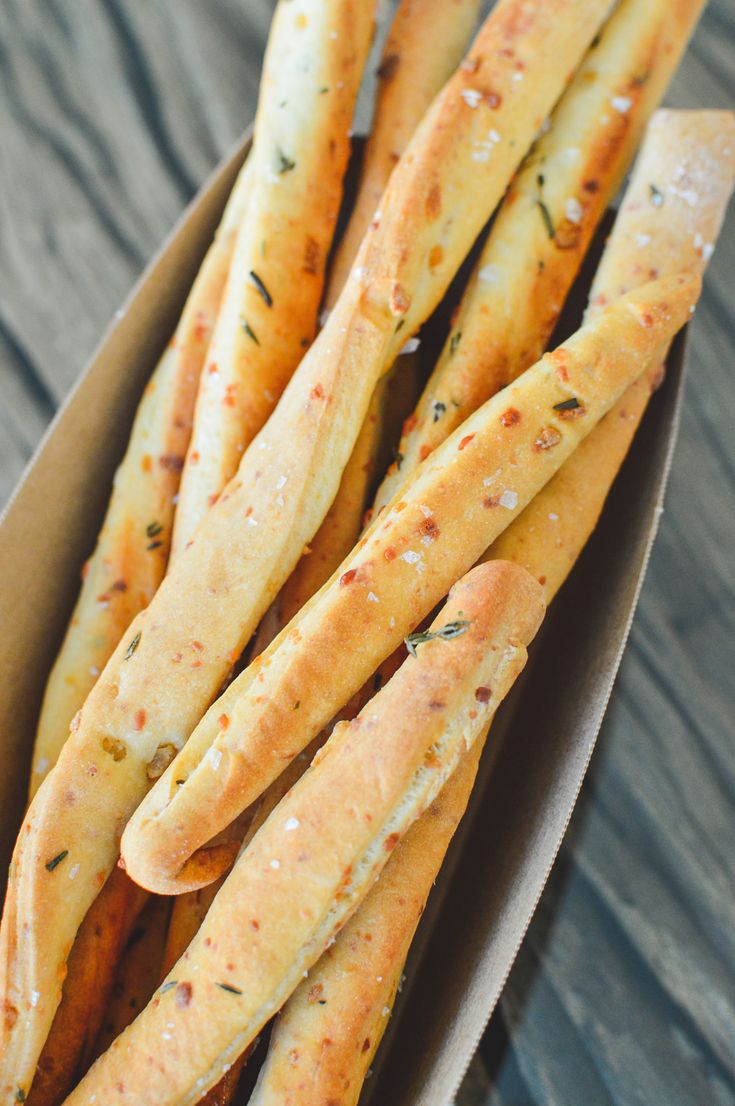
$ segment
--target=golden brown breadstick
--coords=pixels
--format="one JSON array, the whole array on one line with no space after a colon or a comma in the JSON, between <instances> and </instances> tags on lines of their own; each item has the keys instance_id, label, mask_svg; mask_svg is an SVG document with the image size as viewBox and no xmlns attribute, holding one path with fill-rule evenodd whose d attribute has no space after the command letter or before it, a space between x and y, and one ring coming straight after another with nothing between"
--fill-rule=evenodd
<instances>
[{"instance_id":1,"label":"golden brown breadstick","mask_svg":"<svg viewBox=\"0 0 735 1106\"><path fill-rule=\"evenodd\" d=\"M405 832L435 798L447 778L482 731L525 663L526 647L544 615L540 586L520 568L499 562L473 570L452 589L444 609L396 675L351 723L339 723L307 772L276 808L235 866L213 904L197 937L173 970L156 998L99 1061L68 1100L69 1106L88 1102L91 1093L110 1106L119 1103L193 1104L243 1050L291 992L364 897Z\"/></svg>"},{"instance_id":2,"label":"golden brown breadstick","mask_svg":"<svg viewBox=\"0 0 735 1106\"><path fill-rule=\"evenodd\" d=\"M437 98L392 176L383 216L369 233L347 289L292 380L268 424L248 450L235 479L202 524L192 547L176 561L147 610L137 617L84 704L75 733L32 805L15 852L14 872L0 933L0 996L11 1007L24 1011L23 1029L7 1019L2 1029L2 1085L27 1089L59 998L59 977L69 945L104 876L116 861L119 833L150 783L189 735L330 506L376 383L402 343L435 306L563 85L567 70L576 64L608 8L611 0L500 0L476 40L469 58ZM491 124L505 135L490 165L473 159ZM512 75L520 62L532 72L520 96ZM63 872L78 863L78 877L68 885ZM34 920L21 945L16 936L29 917ZM37 989L44 998L31 1010L28 995ZM55 926L46 928L39 919L53 915Z\"/></svg>"},{"instance_id":3,"label":"golden brown breadstick","mask_svg":"<svg viewBox=\"0 0 735 1106\"><path fill-rule=\"evenodd\" d=\"M92 905L80 928L68 959L61 1001L40 1058L30 1094L26 1096L29 1106L55 1106L63 1099L75 1080L84 1073L94 1057L94 1044L102 1022L112 988L118 960L141 910L149 896L129 880L121 870L115 869Z\"/></svg>"},{"instance_id":4,"label":"golden brown breadstick","mask_svg":"<svg viewBox=\"0 0 735 1106\"><path fill-rule=\"evenodd\" d=\"M279 1106L290 1101L313 1106L335 1098L344 1106L353 1106L386 1026L411 939L452 835L469 798L481 745L478 741L427 812L412 828L395 851L381 878L350 921L284 1006L272 1031L268 1055L250 1106ZM733 119L718 113L660 113L654 117L599 271L614 275L610 298L636 284L649 269L640 266L640 224L629 224L646 212L647 188L653 173L668 179L672 171L682 165L690 187L699 197L696 228L680 211L681 197L658 209L649 224L643 246L656 259L662 276L677 271L681 264L701 272L710 251L696 250L692 240L714 243L731 192L735 152ZM514 522L496 540L484 557L517 562L543 584L549 602L554 597L591 533L644 410L658 370L658 366L635 382ZM598 295L606 287L597 280Z\"/></svg>"},{"instance_id":5,"label":"golden brown breadstick","mask_svg":"<svg viewBox=\"0 0 735 1106\"><path fill-rule=\"evenodd\" d=\"M151 896L132 931L117 970L103 1024L95 1044L94 1057L99 1056L145 1006L150 999L164 974L163 965L163 956L169 917L171 910L171 899Z\"/></svg>"},{"instance_id":6,"label":"golden brown breadstick","mask_svg":"<svg viewBox=\"0 0 735 1106\"><path fill-rule=\"evenodd\" d=\"M360 183L348 226L332 261L325 306L330 311L346 281L364 235L377 210L390 175L435 96L450 77L464 55L479 12L480 0L403 0L398 6L385 41L378 71L378 85L372 128L364 150L360 173Z\"/></svg>"},{"instance_id":7,"label":"golden brown breadstick","mask_svg":"<svg viewBox=\"0 0 735 1106\"><path fill-rule=\"evenodd\" d=\"M74 717L133 617L147 605L163 577L168 557L176 491L191 428L197 384L216 317L232 253L236 231L246 212L249 189L249 170L247 161L237 180L217 232L188 297L177 329L144 393L125 456L115 476L111 500L94 552L84 567L81 592L46 687L35 742L29 791L31 799L56 761Z\"/></svg>"},{"instance_id":8,"label":"golden brown breadstick","mask_svg":"<svg viewBox=\"0 0 735 1106\"><path fill-rule=\"evenodd\" d=\"M251 154L251 189L248 217L239 232L222 304L202 374L174 526L173 555L176 559L192 538L200 521L236 471L245 449L270 415L290 377L313 338L324 287L326 263L341 202L343 177L350 151L350 133L355 101L372 36L376 0L284 0L276 6L265 58Z\"/></svg>"},{"instance_id":9,"label":"golden brown breadstick","mask_svg":"<svg viewBox=\"0 0 735 1106\"><path fill-rule=\"evenodd\" d=\"M700 289L697 278L683 277L654 283L622 299L479 410L418 471L329 582L264 653L237 678L207 713L182 752L140 805L121 839L123 856L132 878L153 890L189 890L217 876L230 856L215 849L195 853L255 798L362 683L538 491L686 319ZM578 401L572 418L565 407L572 396ZM332 661L337 652L343 660L338 667Z\"/></svg>"},{"instance_id":10,"label":"golden brown breadstick","mask_svg":"<svg viewBox=\"0 0 735 1106\"><path fill-rule=\"evenodd\" d=\"M408 420L398 448L399 462L392 465L376 496L375 511L384 506L415 467L479 405L542 356L596 227L620 186L649 117L665 91L703 7L705 0L623 0L603 29L551 117L549 128L530 153L498 213L437 363L412 417Z\"/></svg>"},{"instance_id":11,"label":"golden brown breadstick","mask_svg":"<svg viewBox=\"0 0 735 1106\"><path fill-rule=\"evenodd\" d=\"M479 10L479 0L401 0L386 39L378 72L379 82L373 126L364 148L358 191L348 225L332 264L324 303L329 312L338 298L394 167L431 102L462 58ZM331 575L351 549L360 531L382 431L386 377L375 388L366 416L332 504L322 524L276 600L277 614L267 620L271 639Z\"/></svg>"}]
</instances>

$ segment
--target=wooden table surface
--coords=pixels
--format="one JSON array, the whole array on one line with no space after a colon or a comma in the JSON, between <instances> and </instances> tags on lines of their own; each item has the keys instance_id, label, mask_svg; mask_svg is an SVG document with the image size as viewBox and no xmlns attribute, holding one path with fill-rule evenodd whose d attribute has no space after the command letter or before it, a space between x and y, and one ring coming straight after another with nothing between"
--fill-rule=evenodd
<instances>
[{"instance_id":1,"label":"wooden table surface","mask_svg":"<svg viewBox=\"0 0 735 1106\"><path fill-rule=\"evenodd\" d=\"M665 512L629 644L596 755L565 845L488 1032L457 1101L466 1106L711 1106L735 1103L735 760L733 746L735 483L733 370L734 328L729 312L735 257L735 223L729 222L712 263L694 329L684 417ZM260 61L274 0L0 0L0 502L8 496L46 426L134 280L197 187L253 115ZM666 102L679 107L731 107L735 70L735 0L712 0Z\"/></svg>"}]
</instances>

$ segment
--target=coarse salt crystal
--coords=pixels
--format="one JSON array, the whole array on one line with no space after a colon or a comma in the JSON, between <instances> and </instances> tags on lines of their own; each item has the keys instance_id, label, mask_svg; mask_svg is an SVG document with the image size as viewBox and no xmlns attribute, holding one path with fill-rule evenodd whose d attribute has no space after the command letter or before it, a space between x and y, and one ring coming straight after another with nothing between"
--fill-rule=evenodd
<instances>
[{"instance_id":1,"label":"coarse salt crystal","mask_svg":"<svg viewBox=\"0 0 735 1106\"><path fill-rule=\"evenodd\" d=\"M489 161L490 155L490 151L486 149L477 149L472 152L472 160L482 163Z\"/></svg>"},{"instance_id":2,"label":"coarse salt crystal","mask_svg":"<svg viewBox=\"0 0 735 1106\"><path fill-rule=\"evenodd\" d=\"M287 475L281 475L276 482L276 489L279 490L283 488L287 482Z\"/></svg>"},{"instance_id":3,"label":"coarse salt crystal","mask_svg":"<svg viewBox=\"0 0 735 1106\"><path fill-rule=\"evenodd\" d=\"M213 770L218 770L222 757L222 751L213 746L207 750L204 759L211 764Z\"/></svg>"},{"instance_id":4,"label":"coarse salt crystal","mask_svg":"<svg viewBox=\"0 0 735 1106\"><path fill-rule=\"evenodd\" d=\"M410 564L414 564L420 561L421 557L420 553L413 551L409 550L402 554L401 554L399 559L401 559Z\"/></svg>"},{"instance_id":5,"label":"coarse salt crystal","mask_svg":"<svg viewBox=\"0 0 735 1106\"><path fill-rule=\"evenodd\" d=\"M615 110L622 114L628 113L632 105L632 99L624 96L614 96L611 100L611 104Z\"/></svg>"},{"instance_id":6,"label":"coarse salt crystal","mask_svg":"<svg viewBox=\"0 0 735 1106\"><path fill-rule=\"evenodd\" d=\"M400 355L413 353L420 347L420 339L417 337L413 337L407 341L400 351Z\"/></svg>"},{"instance_id":7,"label":"coarse salt crystal","mask_svg":"<svg viewBox=\"0 0 735 1106\"><path fill-rule=\"evenodd\" d=\"M702 251L702 255L705 261L709 261L712 256L714 252L714 245L710 243L706 243L703 247Z\"/></svg>"},{"instance_id":8,"label":"coarse salt crystal","mask_svg":"<svg viewBox=\"0 0 735 1106\"><path fill-rule=\"evenodd\" d=\"M513 81L519 81L523 80L524 75L522 71L517 71L513 73L512 78Z\"/></svg>"},{"instance_id":9,"label":"coarse salt crystal","mask_svg":"<svg viewBox=\"0 0 735 1106\"><path fill-rule=\"evenodd\" d=\"M91 675L95 677L99 676L100 670L96 665L92 665L90 668L90 675Z\"/></svg>"},{"instance_id":10,"label":"coarse salt crystal","mask_svg":"<svg viewBox=\"0 0 735 1106\"><path fill-rule=\"evenodd\" d=\"M509 490L505 490L499 498L499 505L512 510L518 505L518 496L516 492Z\"/></svg>"},{"instance_id":11,"label":"coarse salt crystal","mask_svg":"<svg viewBox=\"0 0 735 1106\"><path fill-rule=\"evenodd\" d=\"M37 1007L40 997L40 992L33 990L30 997L30 1003L32 1007Z\"/></svg>"},{"instance_id":12,"label":"coarse salt crystal","mask_svg":"<svg viewBox=\"0 0 735 1106\"><path fill-rule=\"evenodd\" d=\"M494 284L498 283L501 275L499 267L494 264L489 264L482 267L478 273L478 280L483 283Z\"/></svg>"},{"instance_id":13,"label":"coarse salt crystal","mask_svg":"<svg viewBox=\"0 0 735 1106\"><path fill-rule=\"evenodd\" d=\"M488 487L492 485L496 480L502 471L501 468L498 468L493 475L490 476L483 479L483 486Z\"/></svg>"},{"instance_id":14,"label":"coarse salt crystal","mask_svg":"<svg viewBox=\"0 0 735 1106\"><path fill-rule=\"evenodd\" d=\"M382 1010L382 1015L385 1017L389 1016L390 1012L390 1008L388 1006L384 1006Z\"/></svg>"},{"instance_id":15,"label":"coarse salt crystal","mask_svg":"<svg viewBox=\"0 0 735 1106\"><path fill-rule=\"evenodd\" d=\"M432 517L433 512L432 512L431 508L426 505L421 504L419 508L424 517L427 518Z\"/></svg>"},{"instance_id":16,"label":"coarse salt crystal","mask_svg":"<svg viewBox=\"0 0 735 1106\"><path fill-rule=\"evenodd\" d=\"M284 825L284 831L289 832L296 830L300 824L298 819L294 817L289 817Z\"/></svg>"},{"instance_id":17,"label":"coarse salt crystal","mask_svg":"<svg viewBox=\"0 0 735 1106\"><path fill-rule=\"evenodd\" d=\"M549 520L553 521L557 521L559 519L559 515L558 514L554 512L550 512L548 515Z\"/></svg>"},{"instance_id":18,"label":"coarse salt crystal","mask_svg":"<svg viewBox=\"0 0 735 1106\"><path fill-rule=\"evenodd\" d=\"M355 266L352 271L353 278L356 280L362 280L367 274L367 267L363 266Z\"/></svg>"},{"instance_id":19,"label":"coarse salt crystal","mask_svg":"<svg viewBox=\"0 0 735 1106\"><path fill-rule=\"evenodd\" d=\"M80 866L78 862L70 868L68 875L69 875L69 879L73 880L75 878L79 871Z\"/></svg>"},{"instance_id":20,"label":"coarse salt crystal","mask_svg":"<svg viewBox=\"0 0 735 1106\"><path fill-rule=\"evenodd\" d=\"M463 89L460 94L464 102L470 107L474 109L478 106L482 98L482 94L480 91L473 89Z\"/></svg>"},{"instance_id":21,"label":"coarse salt crystal","mask_svg":"<svg viewBox=\"0 0 735 1106\"><path fill-rule=\"evenodd\" d=\"M273 859L270 861L270 865L271 869L276 870L280 868L280 861L277 859Z\"/></svg>"},{"instance_id":22,"label":"coarse salt crystal","mask_svg":"<svg viewBox=\"0 0 735 1106\"><path fill-rule=\"evenodd\" d=\"M581 221L583 212L582 207L578 200L574 197L571 197L566 200L565 207L565 213L568 220L576 225Z\"/></svg>"},{"instance_id":23,"label":"coarse salt crystal","mask_svg":"<svg viewBox=\"0 0 735 1106\"><path fill-rule=\"evenodd\" d=\"M652 239L650 234L642 233L637 235L636 236L636 243L639 248L643 248L648 245L649 245Z\"/></svg>"},{"instance_id":24,"label":"coarse salt crystal","mask_svg":"<svg viewBox=\"0 0 735 1106\"><path fill-rule=\"evenodd\" d=\"M250 516L247 520L248 524L254 527L258 527L258 522L254 517Z\"/></svg>"},{"instance_id":25,"label":"coarse salt crystal","mask_svg":"<svg viewBox=\"0 0 735 1106\"><path fill-rule=\"evenodd\" d=\"M376 603L380 602L377 596L374 592L370 591L369 591L367 596L368 600L372 602Z\"/></svg>"},{"instance_id":26,"label":"coarse salt crystal","mask_svg":"<svg viewBox=\"0 0 735 1106\"><path fill-rule=\"evenodd\" d=\"M38 760L35 770L38 773L43 773L47 771L50 765L50 761L47 757L43 757Z\"/></svg>"}]
</instances>

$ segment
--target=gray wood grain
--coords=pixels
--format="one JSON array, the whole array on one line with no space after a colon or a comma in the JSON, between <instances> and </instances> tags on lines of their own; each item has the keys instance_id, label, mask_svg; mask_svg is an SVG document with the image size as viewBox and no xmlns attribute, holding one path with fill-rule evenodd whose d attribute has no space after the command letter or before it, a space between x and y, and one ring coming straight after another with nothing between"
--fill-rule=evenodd
<instances>
[{"instance_id":1,"label":"gray wood grain","mask_svg":"<svg viewBox=\"0 0 735 1106\"><path fill-rule=\"evenodd\" d=\"M629 646L592 768L560 859L486 1037L457 1101L464 1106L704 1106L735 1103L735 916L733 886L735 847L732 666L735 613L732 552L735 547L731 293L728 278L735 269L735 230L730 222L717 249L696 321L684 418L667 504ZM0 503L8 496L45 427L138 273L200 183L252 116L272 0L0 0L0 394ZM731 106L735 69L735 6L732 0L712 0L667 100L675 106Z\"/></svg>"}]
</instances>

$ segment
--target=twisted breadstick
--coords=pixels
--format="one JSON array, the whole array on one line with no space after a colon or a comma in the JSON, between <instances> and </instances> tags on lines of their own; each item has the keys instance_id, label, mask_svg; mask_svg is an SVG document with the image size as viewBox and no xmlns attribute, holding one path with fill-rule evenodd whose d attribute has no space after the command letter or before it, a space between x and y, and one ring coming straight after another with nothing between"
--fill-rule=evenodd
<instances>
[{"instance_id":1,"label":"twisted breadstick","mask_svg":"<svg viewBox=\"0 0 735 1106\"><path fill-rule=\"evenodd\" d=\"M383 217L367 237L347 289L290 384L269 423L248 449L235 479L202 524L192 547L176 561L147 610L137 617L90 694L55 769L33 801L15 852L14 871L0 933L0 993L9 1013L2 1026L2 1086L25 1093L58 1002L66 955L79 924L117 858L118 834L150 784L189 735L330 506L376 382L404 340L433 309L507 183L539 123L561 91L567 70L576 65L611 0L500 0L476 41L470 56L436 100L390 180ZM504 135L490 164L475 159L491 125ZM520 95L513 77L519 64L533 73ZM34 991L43 996L35 1007L29 1000Z\"/></svg>"},{"instance_id":2,"label":"twisted breadstick","mask_svg":"<svg viewBox=\"0 0 735 1106\"><path fill-rule=\"evenodd\" d=\"M304 1106L316 1106L334 1097L344 1106L356 1104L365 1075L385 1030L413 935L450 840L469 799L482 742L478 741L442 790L432 807L411 829L392 856L381 877L352 919L284 1006L272 1032L268 1055L249 1106L279 1106L291 1102ZM595 294L611 298L633 286L649 271L646 257L641 269L641 248L654 257L663 276L683 267L702 272L716 239L732 189L735 164L735 120L722 112L666 112L655 114L598 272ZM554 598L594 529L609 490L631 443L659 370L657 366L635 382L519 516L495 541L483 558L516 562L543 584L548 603ZM677 192L648 219L651 179L670 180L683 167L688 187L699 198L693 223L691 206ZM321 1042L331 1040L326 1053Z\"/></svg>"},{"instance_id":3,"label":"twisted breadstick","mask_svg":"<svg viewBox=\"0 0 735 1106\"><path fill-rule=\"evenodd\" d=\"M618 190L647 121L665 91L703 7L705 0L623 0L604 28L553 113L548 128L525 161L500 210L477 263L441 355L398 445L399 462L392 465L376 496L374 510L381 510L416 466L489 397L534 363L543 353L597 225Z\"/></svg>"},{"instance_id":4,"label":"twisted breadstick","mask_svg":"<svg viewBox=\"0 0 735 1106\"><path fill-rule=\"evenodd\" d=\"M173 557L177 557L190 541L200 521L236 471L245 449L270 415L290 377L314 337L329 250L341 202L343 177L350 151L349 137L355 101L372 36L375 0L283 0L276 7L265 58L251 154L251 195L248 216L238 235L221 311L207 352L206 369L202 376L174 526Z\"/></svg>"},{"instance_id":5,"label":"twisted breadstick","mask_svg":"<svg viewBox=\"0 0 735 1106\"><path fill-rule=\"evenodd\" d=\"M115 476L111 500L94 552L84 567L81 592L46 687L34 747L29 793L31 799L54 764L69 732L69 726L133 617L149 603L165 572L169 550L175 498L190 432L198 381L229 268L236 232L247 211L250 171L247 161L235 184L221 222L185 304L179 324L144 393L133 427L126 454Z\"/></svg>"},{"instance_id":6,"label":"twisted breadstick","mask_svg":"<svg viewBox=\"0 0 735 1106\"><path fill-rule=\"evenodd\" d=\"M69 1106L87 1105L91 1094L107 1104L194 1104L247 1045L302 978L362 900L407 829L432 802L464 753L470 748L523 667L527 646L544 614L540 586L516 566L498 563L474 570L451 590L448 602L421 645L354 721L338 725L308 772L278 805L229 875L190 948L174 968L158 996L98 1062L68 1100Z\"/></svg>"},{"instance_id":7,"label":"twisted breadstick","mask_svg":"<svg viewBox=\"0 0 735 1106\"><path fill-rule=\"evenodd\" d=\"M216 877L231 857L219 849L197 851L254 799L362 683L531 499L684 322L699 292L699 280L685 277L655 282L619 301L472 416L409 481L402 496L374 524L340 570L261 656L240 675L207 713L182 752L144 800L126 828L121 847L130 875L145 887L167 891L191 889ZM575 398L575 414L570 418L566 405ZM334 655L344 658L335 671Z\"/></svg>"}]
</instances>

